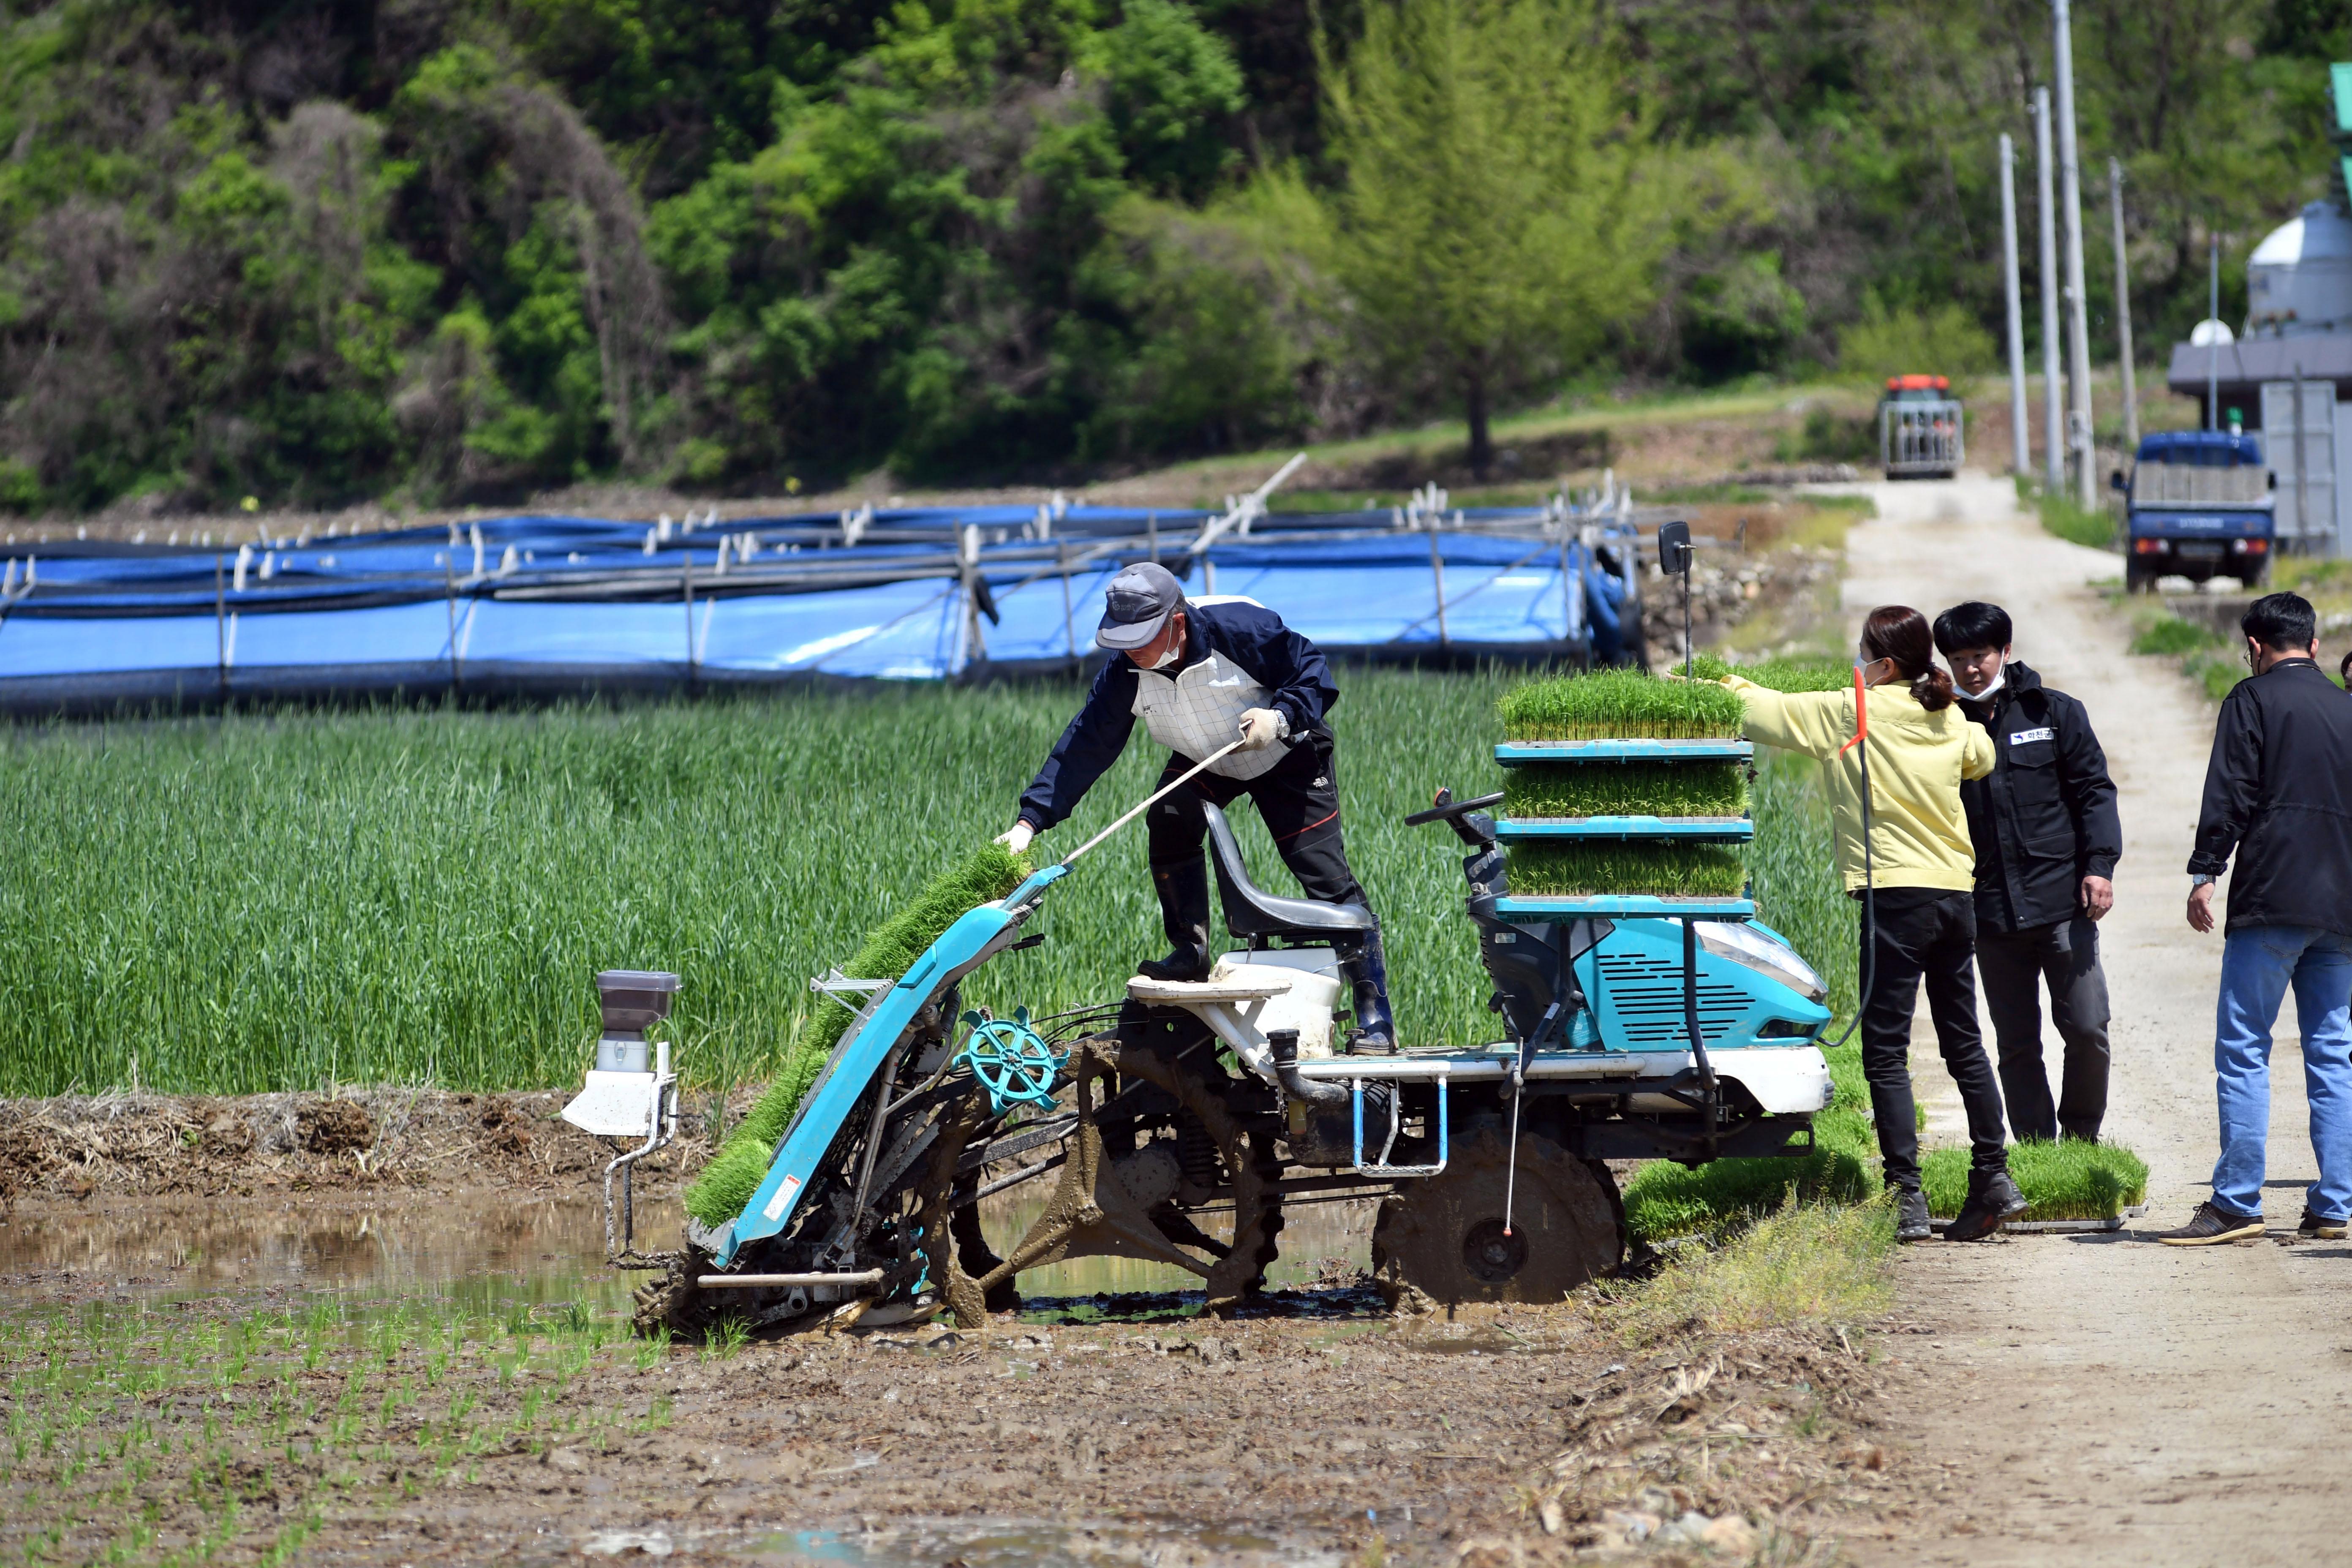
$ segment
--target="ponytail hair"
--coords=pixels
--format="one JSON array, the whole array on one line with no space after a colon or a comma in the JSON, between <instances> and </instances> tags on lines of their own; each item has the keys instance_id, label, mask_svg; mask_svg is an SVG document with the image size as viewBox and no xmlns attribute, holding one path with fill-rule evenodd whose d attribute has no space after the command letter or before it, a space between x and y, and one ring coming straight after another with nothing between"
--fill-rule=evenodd
<instances>
[{"instance_id":1,"label":"ponytail hair","mask_svg":"<svg viewBox=\"0 0 2352 1568\"><path fill-rule=\"evenodd\" d=\"M1925 709L1932 712L1952 705L1956 696L1949 676L1933 663L1934 645L1929 624L1920 611L1906 605L1884 605L1873 610L1865 621L1861 641L1864 652L1871 660L1888 659L1909 683L1910 695Z\"/></svg>"}]
</instances>

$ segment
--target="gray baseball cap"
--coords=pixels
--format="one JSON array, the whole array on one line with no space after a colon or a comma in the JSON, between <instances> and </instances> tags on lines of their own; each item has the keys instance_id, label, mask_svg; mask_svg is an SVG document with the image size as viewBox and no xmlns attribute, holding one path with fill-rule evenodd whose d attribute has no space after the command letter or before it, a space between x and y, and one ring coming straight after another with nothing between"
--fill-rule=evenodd
<instances>
[{"instance_id":1,"label":"gray baseball cap","mask_svg":"<svg viewBox=\"0 0 2352 1568\"><path fill-rule=\"evenodd\" d=\"M1128 566L1115 576L1107 592L1106 610L1097 629L1097 643L1104 648L1123 651L1140 647L1155 640L1172 615L1184 606L1183 589L1175 576L1165 568L1154 563L1140 563Z\"/></svg>"}]
</instances>

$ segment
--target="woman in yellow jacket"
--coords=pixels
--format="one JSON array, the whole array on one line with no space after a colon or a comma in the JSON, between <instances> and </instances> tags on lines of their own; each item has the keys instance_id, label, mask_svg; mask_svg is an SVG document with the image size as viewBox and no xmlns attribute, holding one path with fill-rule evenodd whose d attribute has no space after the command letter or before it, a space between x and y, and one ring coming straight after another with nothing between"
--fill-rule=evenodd
<instances>
[{"instance_id":1,"label":"woman in yellow jacket","mask_svg":"<svg viewBox=\"0 0 2352 1568\"><path fill-rule=\"evenodd\" d=\"M1916 1119L1907 1062L1915 1002L1923 974L1941 1054L1961 1093L1973 1148L1968 1202L1946 1233L1948 1240L1978 1240L2028 1206L2007 1173L2002 1102L1974 1007L1974 854L1959 795L1960 781L1986 776L1996 764L1991 739L1956 707L1950 678L1934 665L1930 626L1908 606L1881 606L1867 616L1861 642L1863 684L1868 688L1866 739L1858 744L1854 692L1781 694L1729 676L1746 708L1745 735L1751 741L1802 752L1821 760L1835 825L1837 861L1850 896L1861 898L1869 885L1873 931L1864 934L1860 1031L1885 1181L1898 1194L1898 1237L1921 1241L1931 1234L1918 1166ZM1869 857L1866 875L1862 805L1864 750L1869 756Z\"/></svg>"}]
</instances>

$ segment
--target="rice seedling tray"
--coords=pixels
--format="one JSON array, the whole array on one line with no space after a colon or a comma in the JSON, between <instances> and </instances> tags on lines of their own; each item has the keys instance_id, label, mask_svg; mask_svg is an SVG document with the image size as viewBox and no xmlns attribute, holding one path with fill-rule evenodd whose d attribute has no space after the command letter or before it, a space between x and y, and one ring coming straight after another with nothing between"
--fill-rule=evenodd
<instances>
[{"instance_id":1,"label":"rice seedling tray","mask_svg":"<svg viewBox=\"0 0 2352 1568\"><path fill-rule=\"evenodd\" d=\"M2127 1221L2144 1216L2149 1207L2146 1203L2126 1207L2118 1214L2102 1218L2084 1218L2005 1222L2001 1228L2003 1234L2094 1234L2117 1232L2126 1228ZM1930 1217L1931 1228L1938 1233L1947 1229L1958 1216L1939 1216Z\"/></svg>"},{"instance_id":2,"label":"rice seedling tray","mask_svg":"<svg viewBox=\"0 0 2352 1568\"><path fill-rule=\"evenodd\" d=\"M1754 837L1754 821L1744 816L1663 816L1652 815L1612 815L1575 817L1496 818L1496 837L1505 842L1591 839L1633 840L1664 839L1722 843L1747 843Z\"/></svg>"},{"instance_id":3,"label":"rice seedling tray","mask_svg":"<svg viewBox=\"0 0 2352 1568\"><path fill-rule=\"evenodd\" d=\"M1572 897L1504 896L1496 901L1496 915L1506 921L1536 922L1564 921L1588 918L1684 918L1713 920L1747 920L1756 915L1756 904L1751 898L1681 897L1647 894L1604 894Z\"/></svg>"},{"instance_id":4,"label":"rice seedling tray","mask_svg":"<svg viewBox=\"0 0 2352 1568\"><path fill-rule=\"evenodd\" d=\"M1506 742L1496 744L1494 756L1498 764L1507 767L1528 763L1570 763L1629 762L1751 761L1755 746L1748 741L1733 738L1689 739L1631 739L1556 742Z\"/></svg>"}]
</instances>

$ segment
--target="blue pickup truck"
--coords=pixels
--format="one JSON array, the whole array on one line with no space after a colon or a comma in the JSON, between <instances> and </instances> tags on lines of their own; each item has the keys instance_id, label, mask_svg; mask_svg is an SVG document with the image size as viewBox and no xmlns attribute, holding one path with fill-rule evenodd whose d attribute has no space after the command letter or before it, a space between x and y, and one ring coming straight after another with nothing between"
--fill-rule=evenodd
<instances>
[{"instance_id":1,"label":"blue pickup truck","mask_svg":"<svg viewBox=\"0 0 2352 1568\"><path fill-rule=\"evenodd\" d=\"M2116 470L2110 483L2126 495L2126 587L2131 591L2151 590L2161 576L2180 576L2200 583L2215 576L2234 577L2250 590L2264 581L2275 542L2273 483L2257 440L2242 433L2198 430L2153 434L2142 439L2130 477Z\"/></svg>"}]
</instances>

